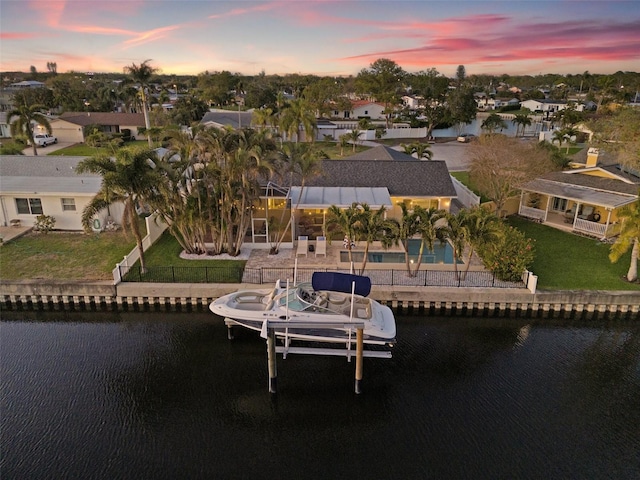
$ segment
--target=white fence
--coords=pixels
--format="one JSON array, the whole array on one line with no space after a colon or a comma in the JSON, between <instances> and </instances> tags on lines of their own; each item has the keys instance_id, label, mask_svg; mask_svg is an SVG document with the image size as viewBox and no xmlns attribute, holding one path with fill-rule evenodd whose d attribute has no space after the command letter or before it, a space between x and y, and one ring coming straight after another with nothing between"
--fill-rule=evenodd
<instances>
[{"instance_id":1,"label":"white fence","mask_svg":"<svg viewBox=\"0 0 640 480\"><path fill-rule=\"evenodd\" d=\"M386 130L381 139L393 139L416 138L425 138L427 134L427 128L390 128ZM318 129L318 140L323 140L325 135L332 135L334 140L339 140L340 136L346 134L350 134L353 129ZM375 130L359 130L361 134L358 141L373 141L377 140Z\"/></svg>"},{"instance_id":2,"label":"white fence","mask_svg":"<svg viewBox=\"0 0 640 480\"><path fill-rule=\"evenodd\" d=\"M451 176L452 181L457 195L457 199L467 208L472 208L480 204L480 197L474 193L457 179L455 177Z\"/></svg>"},{"instance_id":3,"label":"white fence","mask_svg":"<svg viewBox=\"0 0 640 480\"><path fill-rule=\"evenodd\" d=\"M142 245L143 251L148 250L151 246L161 235L168 227L168 225L159 219L155 213L145 218L147 234L142 241ZM140 256L137 246L127 255L125 255L123 261L117 264L112 271L115 286L122 281L122 276L126 275L131 267L139 260Z\"/></svg>"}]
</instances>

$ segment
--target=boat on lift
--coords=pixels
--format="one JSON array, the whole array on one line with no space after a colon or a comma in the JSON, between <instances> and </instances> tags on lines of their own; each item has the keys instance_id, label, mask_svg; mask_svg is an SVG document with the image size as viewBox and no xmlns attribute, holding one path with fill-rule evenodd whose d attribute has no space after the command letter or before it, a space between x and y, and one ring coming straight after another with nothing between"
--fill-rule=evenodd
<instances>
[{"instance_id":1,"label":"boat on lift","mask_svg":"<svg viewBox=\"0 0 640 480\"><path fill-rule=\"evenodd\" d=\"M276 329L276 336L293 340L320 342L355 342L355 327L350 327L350 323L363 325L364 345L393 345L396 337L396 324L392 309L368 297L371 290L371 280L365 276L333 272L315 272L312 276L312 281L299 284L291 287L278 280L272 289L243 290L223 296L213 301L209 308L215 314L246 328L262 332L268 321L290 322L306 325L302 327L281 327Z\"/></svg>"}]
</instances>

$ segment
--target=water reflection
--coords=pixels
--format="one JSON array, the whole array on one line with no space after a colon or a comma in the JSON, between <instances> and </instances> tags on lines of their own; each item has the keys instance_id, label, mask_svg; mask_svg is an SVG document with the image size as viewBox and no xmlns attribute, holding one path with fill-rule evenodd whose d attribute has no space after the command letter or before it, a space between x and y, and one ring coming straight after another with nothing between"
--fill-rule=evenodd
<instances>
[{"instance_id":1,"label":"water reflection","mask_svg":"<svg viewBox=\"0 0 640 480\"><path fill-rule=\"evenodd\" d=\"M365 359L363 395L353 394L355 364L342 359L301 356L278 357L278 396L268 395L265 343L253 332L238 330L235 341L228 341L222 320L208 314L134 313L17 313L4 314L0 325L3 453L0 465L4 478L270 478L276 477L335 478L371 476L377 478L635 478L640 468L637 452L640 441L640 326L632 323L563 322L480 318L433 318L398 315L398 345L391 360Z\"/></svg>"}]
</instances>

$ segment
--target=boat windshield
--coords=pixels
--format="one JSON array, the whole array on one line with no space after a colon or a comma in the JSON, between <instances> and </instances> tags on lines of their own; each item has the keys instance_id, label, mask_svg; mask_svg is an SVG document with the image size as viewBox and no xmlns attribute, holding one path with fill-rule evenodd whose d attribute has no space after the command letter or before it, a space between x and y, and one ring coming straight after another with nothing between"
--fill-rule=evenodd
<instances>
[{"instance_id":1,"label":"boat windshield","mask_svg":"<svg viewBox=\"0 0 640 480\"><path fill-rule=\"evenodd\" d=\"M288 292L284 292L278 299L278 304L285 308L288 300L288 308L293 311L303 312L301 311L310 312L332 314L340 313L327 307L327 297L325 293L315 291L310 283L303 283L294 288L290 289Z\"/></svg>"}]
</instances>

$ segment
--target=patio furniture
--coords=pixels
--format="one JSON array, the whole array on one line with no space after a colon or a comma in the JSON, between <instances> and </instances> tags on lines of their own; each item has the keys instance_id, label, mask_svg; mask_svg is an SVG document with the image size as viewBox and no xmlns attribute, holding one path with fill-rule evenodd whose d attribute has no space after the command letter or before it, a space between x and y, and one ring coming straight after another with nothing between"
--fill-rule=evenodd
<instances>
[{"instance_id":1,"label":"patio furniture","mask_svg":"<svg viewBox=\"0 0 640 480\"><path fill-rule=\"evenodd\" d=\"M575 210L573 209L571 209L564 212L565 219L564 220L565 223L573 223L574 218L575 214Z\"/></svg>"},{"instance_id":2,"label":"patio furniture","mask_svg":"<svg viewBox=\"0 0 640 480\"><path fill-rule=\"evenodd\" d=\"M322 255L327 256L326 251L326 247L327 243L326 238L327 237L321 236L317 238L315 256Z\"/></svg>"},{"instance_id":3,"label":"patio furniture","mask_svg":"<svg viewBox=\"0 0 640 480\"><path fill-rule=\"evenodd\" d=\"M309 243L308 236L299 236L298 239L298 244L296 253L296 257L300 255L308 256L308 251Z\"/></svg>"},{"instance_id":4,"label":"patio furniture","mask_svg":"<svg viewBox=\"0 0 640 480\"><path fill-rule=\"evenodd\" d=\"M13 219L11 220L10 221L10 226L13 227L21 227L21 220L19 219Z\"/></svg>"},{"instance_id":5,"label":"patio furniture","mask_svg":"<svg viewBox=\"0 0 640 480\"><path fill-rule=\"evenodd\" d=\"M584 206L581 212L580 214L579 212L578 218L586 220L592 214L594 210L594 206Z\"/></svg>"}]
</instances>

